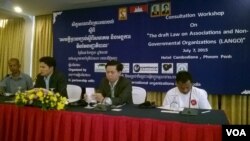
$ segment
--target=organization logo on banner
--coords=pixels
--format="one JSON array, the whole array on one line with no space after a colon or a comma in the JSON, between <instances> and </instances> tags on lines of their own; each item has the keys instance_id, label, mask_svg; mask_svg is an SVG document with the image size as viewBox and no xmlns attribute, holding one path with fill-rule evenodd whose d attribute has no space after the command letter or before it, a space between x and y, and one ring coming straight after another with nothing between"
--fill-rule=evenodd
<instances>
[{"instance_id":1,"label":"organization logo on banner","mask_svg":"<svg viewBox=\"0 0 250 141\"><path fill-rule=\"evenodd\" d=\"M176 73L178 73L180 71L188 71L188 63L177 63L176 66Z\"/></svg>"},{"instance_id":2,"label":"organization logo on banner","mask_svg":"<svg viewBox=\"0 0 250 141\"><path fill-rule=\"evenodd\" d=\"M133 63L133 73L158 73L158 63Z\"/></svg>"},{"instance_id":3,"label":"organization logo on banner","mask_svg":"<svg viewBox=\"0 0 250 141\"><path fill-rule=\"evenodd\" d=\"M161 72L164 74L173 74L173 63L162 63L162 68Z\"/></svg>"},{"instance_id":4,"label":"organization logo on banner","mask_svg":"<svg viewBox=\"0 0 250 141\"><path fill-rule=\"evenodd\" d=\"M129 63L122 63L123 65L123 69L122 73L129 73L130 71L129 67Z\"/></svg>"},{"instance_id":5,"label":"organization logo on banner","mask_svg":"<svg viewBox=\"0 0 250 141\"><path fill-rule=\"evenodd\" d=\"M94 63L94 72L106 72L105 69L105 67L106 63Z\"/></svg>"},{"instance_id":6,"label":"organization logo on banner","mask_svg":"<svg viewBox=\"0 0 250 141\"><path fill-rule=\"evenodd\" d=\"M127 7L121 7L120 9L119 7L118 14L118 20L127 20L128 15L127 11Z\"/></svg>"},{"instance_id":7,"label":"organization logo on banner","mask_svg":"<svg viewBox=\"0 0 250 141\"><path fill-rule=\"evenodd\" d=\"M240 93L242 94L249 95L250 94L250 90L246 90L245 88L245 90Z\"/></svg>"},{"instance_id":8,"label":"organization logo on banner","mask_svg":"<svg viewBox=\"0 0 250 141\"><path fill-rule=\"evenodd\" d=\"M148 4L144 4L142 5L130 6L129 9L130 14L131 13L135 13L148 12Z\"/></svg>"},{"instance_id":9,"label":"organization logo on banner","mask_svg":"<svg viewBox=\"0 0 250 141\"><path fill-rule=\"evenodd\" d=\"M95 63L94 66L94 72L100 72L105 73L106 71L105 67L106 63ZM129 73L130 71L129 67L129 63L122 63L123 65L123 69L122 73Z\"/></svg>"}]
</instances>

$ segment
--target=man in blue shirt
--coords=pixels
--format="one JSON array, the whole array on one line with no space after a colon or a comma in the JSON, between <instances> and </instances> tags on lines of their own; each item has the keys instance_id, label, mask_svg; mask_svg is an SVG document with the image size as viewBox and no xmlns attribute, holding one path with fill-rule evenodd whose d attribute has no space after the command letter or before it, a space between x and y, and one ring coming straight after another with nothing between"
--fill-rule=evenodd
<instances>
[{"instance_id":1,"label":"man in blue shirt","mask_svg":"<svg viewBox=\"0 0 250 141\"><path fill-rule=\"evenodd\" d=\"M13 94L17 92L18 90L23 91L28 90L32 88L33 88L33 84L32 80L30 76L26 74L21 72L20 69L21 66L18 59L16 58L10 58L8 62L8 66L11 72L11 73L6 76L0 83L0 92L3 93L11 93Z\"/></svg>"}]
</instances>

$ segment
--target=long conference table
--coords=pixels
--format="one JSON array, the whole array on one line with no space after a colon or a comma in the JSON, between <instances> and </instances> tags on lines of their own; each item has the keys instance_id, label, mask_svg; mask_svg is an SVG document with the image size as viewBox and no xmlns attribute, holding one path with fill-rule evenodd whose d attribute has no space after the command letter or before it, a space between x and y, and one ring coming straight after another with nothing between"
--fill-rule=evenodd
<instances>
[{"instance_id":1,"label":"long conference table","mask_svg":"<svg viewBox=\"0 0 250 141\"><path fill-rule=\"evenodd\" d=\"M161 109L156 108L148 109L144 109L138 108L138 105L127 105L123 106L121 111L109 111L103 112L86 109L81 106L67 106L65 110L58 111L56 110L43 110L37 107L25 106L21 107L7 102L3 96L0 96L0 141L222 141L222 125L229 123L224 111L218 110L211 110L210 112L202 114L202 110L198 110L200 114L195 116L161 112Z\"/></svg>"}]
</instances>

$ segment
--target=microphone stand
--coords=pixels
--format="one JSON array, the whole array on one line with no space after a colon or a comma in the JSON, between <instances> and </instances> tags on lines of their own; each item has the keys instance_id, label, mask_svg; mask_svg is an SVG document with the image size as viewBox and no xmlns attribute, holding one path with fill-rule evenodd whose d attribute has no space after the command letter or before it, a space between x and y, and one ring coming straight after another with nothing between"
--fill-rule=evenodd
<instances>
[{"instance_id":1,"label":"microphone stand","mask_svg":"<svg viewBox=\"0 0 250 141\"><path fill-rule=\"evenodd\" d=\"M190 106L191 102L192 89L191 87L189 98L189 103L188 108L184 108L182 112L181 113L181 114L188 115L198 115L198 109L191 108L191 104Z\"/></svg>"},{"instance_id":2,"label":"microphone stand","mask_svg":"<svg viewBox=\"0 0 250 141\"><path fill-rule=\"evenodd\" d=\"M192 86L191 88L189 98L189 103L188 108L190 109L191 98L192 92Z\"/></svg>"}]
</instances>

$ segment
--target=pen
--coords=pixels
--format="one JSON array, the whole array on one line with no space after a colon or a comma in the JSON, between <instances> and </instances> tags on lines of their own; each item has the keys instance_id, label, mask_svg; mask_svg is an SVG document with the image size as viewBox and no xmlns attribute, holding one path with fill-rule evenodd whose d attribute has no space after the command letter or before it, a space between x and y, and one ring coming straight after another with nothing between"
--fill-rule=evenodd
<instances>
[{"instance_id":1,"label":"pen","mask_svg":"<svg viewBox=\"0 0 250 141\"><path fill-rule=\"evenodd\" d=\"M205 111L201 112L202 114L210 112L210 110Z\"/></svg>"}]
</instances>

